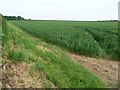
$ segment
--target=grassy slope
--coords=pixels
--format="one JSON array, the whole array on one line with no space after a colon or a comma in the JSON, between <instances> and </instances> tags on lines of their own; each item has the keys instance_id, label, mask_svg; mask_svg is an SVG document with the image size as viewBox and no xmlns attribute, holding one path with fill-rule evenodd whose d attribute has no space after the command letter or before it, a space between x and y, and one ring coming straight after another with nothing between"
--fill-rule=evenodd
<instances>
[{"instance_id":1,"label":"grassy slope","mask_svg":"<svg viewBox=\"0 0 120 90\"><path fill-rule=\"evenodd\" d=\"M23 28L24 30L45 41L54 44L59 45L64 48L65 48L70 51L72 51L76 53L86 55L88 56L112 59L119 59L118 50L117 37L118 39L117 22L79 22L61 21L9 21Z\"/></svg>"},{"instance_id":2,"label":"grassy slope","mask_svg":"<svg viewBox=\"0 0 120 90\"><path fill-rule=\"evenodd\" d=\"M97 77L89 72L84 68L81 65L73 63L71 59L66 55L65 56L65 51L55 46L45 43L39 39L35 38L24 32L19 28L12 25L13 24L5 23L4 21L3 30L4 35L3 38L3 56L7 56L13 63L15 62L19 63L22 62L30 63L28 62L34 62L37 64L34 66L35 70L36 70L44 73L47 79L51 81L55 86L60 87L69 87L78 88L76 87L83 88L90 88L97 87L95 88L105 87L105 84ZM36 71L31 71L34 72Z\"/></svg>"}]
</instances>

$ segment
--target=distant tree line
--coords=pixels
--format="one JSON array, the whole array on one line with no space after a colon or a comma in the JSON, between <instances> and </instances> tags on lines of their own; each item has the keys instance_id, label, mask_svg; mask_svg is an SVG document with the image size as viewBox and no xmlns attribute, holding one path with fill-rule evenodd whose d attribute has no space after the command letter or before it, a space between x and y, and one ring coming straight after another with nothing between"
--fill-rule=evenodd
<instances>
[{"instance_id":1,"label":"distant tree line","mask_svg":"<svg viewBox=\"0 0 120 90\"><path fill-rule=\"evenodd\" d=\"M98 22L117 22L119 20L98 20Z\"/></svg>"},{"instance_id":2,"label":"distant tree line","mask_svg":"<svg viewBox=\"0 0 120 90\"><path fill-rule=\"evenodd\" d=\"M5 16L3 17L7 20L28 20L23 18L24 17L18 16ZM30 20L32 19L27 19Z\"/></svg>"}]
</instances>

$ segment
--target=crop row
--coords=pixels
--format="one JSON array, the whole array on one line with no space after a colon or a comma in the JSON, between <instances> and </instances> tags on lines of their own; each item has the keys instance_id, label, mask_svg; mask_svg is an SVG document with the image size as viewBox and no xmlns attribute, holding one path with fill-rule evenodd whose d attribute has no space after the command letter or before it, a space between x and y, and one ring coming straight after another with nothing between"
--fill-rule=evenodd
<instances>
[{"instance_id":1,"label":"crop row","mask_svg":"<svg viewBox=\"0 0 120 90\"><path fill-rule=\"evenodd\" d=\"M100 25L104 27L100 27L92 25L92 22L88 22L93 26L88 26L82 23L80 27L80 23L75 25L76 24L72 24L69 22L67 22L71 24L69 25L65 23L58 21L52 22L54 21L25 21L17 22L19 21L14 21L13 23L19 26L25 30L26 31L39 38L40 38L45 41L53 44L58 45L62 47L67 49L68 50L75 52L79 54L88 55L86 56L103 57L107 57L105 56L112 58L117 58L117 50L118 48L117 43L117 39L118 35L117 31L115 26L112 27L112 23L111 26L105 28L104 24Z\"/></svg>"}]
</instances>

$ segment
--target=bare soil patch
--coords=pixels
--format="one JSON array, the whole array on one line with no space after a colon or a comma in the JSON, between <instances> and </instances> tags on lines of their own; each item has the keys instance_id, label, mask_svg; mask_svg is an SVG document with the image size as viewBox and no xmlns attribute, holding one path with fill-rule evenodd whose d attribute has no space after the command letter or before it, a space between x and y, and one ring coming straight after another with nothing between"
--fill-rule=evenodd
<instances>
[{"instance_id":1,"label":"bare soil patch","mask_svg":"<svg viewBox=\"0 0 120 90\"><path fill-rule=\"evenodd\" d=\"M37 75L32 76L31 77L29 73L30 67L34 65L34 63L31 63L27 64L29 63L19 62L21 63L6 64L6 67L4 64L2 71L2 75L3 73L2 78L2 85L3 83L2 87L5 88L41 88L42 86L41 74L39 73L35 74Z\"/></svg>"},{"instance_id":2,"label":"bare soil patch","mask_svg":"<svg viewBox=\"0 0 120 90\"><path fill-rule=\"evenodd\" d=\"M41 45L38 45L35 47L43 51L50 51L50 49L45 47Z\"/></svg>"},{"instance_id":3,"label":"bare soil patch","mask_svg":"<svg viewBox=\"0 0 120 90\"><path fill-rule=\"evenodd\" d=\"M81 63L80 64L91 72L95 74L109 86L107 87L115 87L115 86L118 82L118 61L114 61L99 59L91 58L84 56L73 54L69 53L68 55L77 63Z\"/></svg>"}]
</instances>

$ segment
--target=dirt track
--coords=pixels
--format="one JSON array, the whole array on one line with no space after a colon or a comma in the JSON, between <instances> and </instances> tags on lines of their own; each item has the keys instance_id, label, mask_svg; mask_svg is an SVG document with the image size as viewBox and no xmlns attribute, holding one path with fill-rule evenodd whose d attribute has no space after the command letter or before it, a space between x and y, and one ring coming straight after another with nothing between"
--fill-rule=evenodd
<instances>
[{"instance_id":1,"label":"dirt track","mask_svg":"<svg viewBox=\"0 0 120 90\"><path fill-rule=\"evenodd\" d=\"M74 54L69 54L71 53L67 54L76 62L78 63L79 61L80 64L91 72L95 74L109 86L107 87L115 87L115 86L118 82L118 62L117 61L113 61L100 59L96 59L83 56Z\"/></svg>"}]
</instances>

